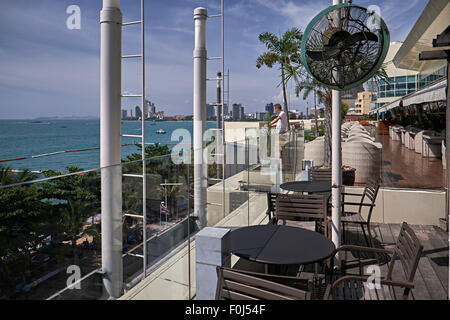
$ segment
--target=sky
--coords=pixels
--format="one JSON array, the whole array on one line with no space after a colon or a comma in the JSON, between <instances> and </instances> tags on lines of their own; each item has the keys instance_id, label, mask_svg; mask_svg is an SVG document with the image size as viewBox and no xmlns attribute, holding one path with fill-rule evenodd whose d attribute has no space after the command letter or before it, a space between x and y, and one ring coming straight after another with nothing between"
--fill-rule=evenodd
<instances>
[{"instance_id":1,"label":"sky","mask_svg":"<svg viewBox=\"0 0 450 320\"><path fill-rule=\"evenodd\" d=\"M99 15L102 5L102 0L0 0L0 119L27 119L45 116L99 116L99 74L100 36ZM282 103L282 95L278 68L256 68L256 59L266 49L258 40L258 34L266 31L280 34L295 26L304 31L308 23L314 16L331 4L331 0L225 0L225 54L226 70L230 69L230 103L242 103L246 113L262 111L267 103ZM194 31L193 10L197 7L206 7L210 15L220 13L220 0L146 0L146 82L147 98L156 104L157 110L164 110L166 115L192 114L192 96ZM378 5L391 34L391 41L403 41L429 1L423 0L393 1L362 0L353 2L364 7ZM124 93L138 93L141 79L140 64L136 61L125 61L122 66L122 88ZM207 50L210 57L220 56L220 19L210 18L207 23ZM140 26L124 28L123 37L123 54L137 54L140 50ZM140 0L121 0L123 22L138 20L140 16ZM70 15L66 11L70 5L78 5L81 11L81 22L80 29L69 30L66 23ZM306 101L296 97L292 83L289 88L290 109L302 111L306 110ZM208 61L208 77L213 78L221 68L220 61ZM216 83L211 81L208 85L208 103L214 103L216 94ZM123 100L122 109L130 109L139 104L139 100Z\"/></svg>"}]
</instances>

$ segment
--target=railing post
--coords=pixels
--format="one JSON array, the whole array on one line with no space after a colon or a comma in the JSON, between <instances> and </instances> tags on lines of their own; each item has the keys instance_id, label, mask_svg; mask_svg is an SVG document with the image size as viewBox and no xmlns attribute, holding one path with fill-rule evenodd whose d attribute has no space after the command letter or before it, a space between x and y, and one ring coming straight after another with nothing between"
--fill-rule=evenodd
<instances>
[{"instance_id":1,"label":"railing post","mask_svg":"<svg viewBox=\"0 0 450 320\"><path fill-rule=\"evenodd\" d=\"M120 0L103 0L103 8L100 15L101 43L100 52L100 155L101 175L102 251L102 270L104 274L103 282L106 297L114 299L119 297L122 293L123 272L122 267L122 187L121 165L121 54L122 14L120 10Z\"/></svg>"},{"instance_id":2,"label":"railing post","mask_svg":"<svg viewBox=\"0 0 450 320\"><path fill-rule=\"evenodd\" d=\"M206 227L196 235L196 296L197 300L214 300L217 286L217 266L227 267L231 267L230 240L230 230L223 228L216 228Z\"/></svg>"},{"instance_id":3,"label":"railing post","mask_svg":"<svg viewBox=\"0 0 450 320\"><path fill-rule=\"evenodd\" d=\"M194 66L193 101L193 115L194 127L193 131L194 163L194 215L199 218L198 223L201 228L207 226L206 215L206 188L207 184L206 177L206 166L203 159L203 150L205 149L204 134L206 130L206 64L207 60L206 41L206 31L207 9L199 7L194 10L195 32L195 46L193 54Z\"/></svg>"}]
</instances>

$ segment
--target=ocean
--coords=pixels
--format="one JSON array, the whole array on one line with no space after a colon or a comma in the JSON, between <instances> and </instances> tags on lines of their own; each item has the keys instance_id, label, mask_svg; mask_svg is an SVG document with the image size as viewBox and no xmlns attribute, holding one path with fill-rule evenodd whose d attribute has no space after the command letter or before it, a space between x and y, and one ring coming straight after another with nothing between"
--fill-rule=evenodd
<instances>
[{"instance_id":1,"label":"ocean","mask_svg":"<svg viewBox=\"0 0 450 320\"><path fill-rule=\"evenodd\" d=\"M29 169L35 171L39 171L51 169L60 172L67 172L66 166L76 166L86 170L100 167L100 150L94 150L78 152L58 153L62 151L95 148L100 147L100 120L92 120L0 120L0 160L20 158L26 158L22 160L0 162L0 167L10 166L15 169ZM146 142L163 144L174 143L171 139L172 132L177 129L187 129L192 135L193 127L193 121L162 121L158 122L146 122ZM122 134L128 134L139 135L141 131L141 121L122 121ZM128 154L140 152L136 145L122 146L122 159ZM122 137L122 144L136 142L140 143L140 139ZM216 122L207 122L207 128L216 128ZM158 129L166 130L167 134L155 134ZM42 154L57 153L53 155L38 157Z\"/></svg>"}]
</instances>

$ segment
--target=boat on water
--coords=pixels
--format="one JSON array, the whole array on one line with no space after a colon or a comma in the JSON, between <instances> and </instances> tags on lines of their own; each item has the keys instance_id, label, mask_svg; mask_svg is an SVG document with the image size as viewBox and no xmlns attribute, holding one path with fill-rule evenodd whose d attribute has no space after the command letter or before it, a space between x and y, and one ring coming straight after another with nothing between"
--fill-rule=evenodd
<instances>
[{"instance_id":1,"label":"boat on water","mask_svg":"<svg viewBox=\"0 0 450 320\"><path fill-rule=\"evenodd\" d=\"M156 131L156 134L165 134L168 132L164 131L166 130L160 129Z\"/></svg>"}]
</instances>

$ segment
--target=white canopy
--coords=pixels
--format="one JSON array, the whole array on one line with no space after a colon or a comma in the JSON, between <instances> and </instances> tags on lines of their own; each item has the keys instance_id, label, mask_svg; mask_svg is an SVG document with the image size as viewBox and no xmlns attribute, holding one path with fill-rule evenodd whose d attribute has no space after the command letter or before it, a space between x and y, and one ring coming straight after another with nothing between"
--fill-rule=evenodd
<instances>
[{"instance_id":1,"label":"white canopy","mask_svg":"<svg viewBox=\"0 0 450 320\"><path fill-rule=\"evenodd\" d=\"M371 114L379 112L385 112L400 106L400 102L403 101L403 106L407 106L426 103L440 101L445 101L446 97L447 79L438 82L415 92L386 105L381 108L371 111Z\"/></svg>"}]
</instances>

